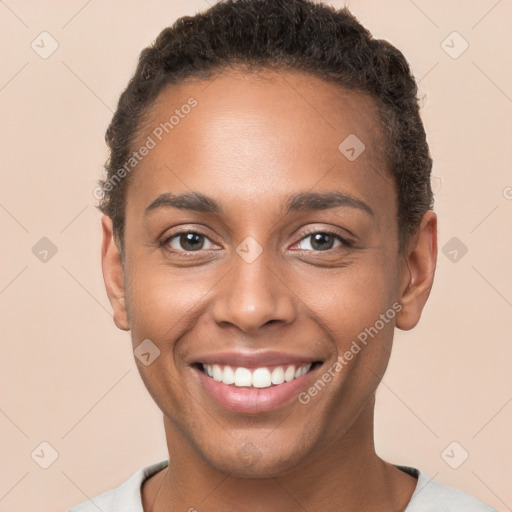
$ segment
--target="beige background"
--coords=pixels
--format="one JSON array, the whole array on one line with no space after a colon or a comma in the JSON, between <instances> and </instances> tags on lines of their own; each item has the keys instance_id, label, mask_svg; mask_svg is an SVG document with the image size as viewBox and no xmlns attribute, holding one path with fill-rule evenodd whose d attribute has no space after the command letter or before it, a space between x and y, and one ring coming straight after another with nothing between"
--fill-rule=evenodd
<instances>
[{"instance_id":1,"label":"beige background","mask_svg":"<svg viewBox=\"0 0 512 512\"><path fill-rule=\"evenodd\" d=\"M167 458L161 415L141 383L130 348L129 335L114 327L100 269L100 220L92 193L107 155L103 137L120 93L134 70L139 51L179 16L209 7L205 0L143 2L94 0L48 1L7 0L0 2L0 33L3 57L0 72L1 136L0 242L1 246L0 291L2 345L1 349L0 406L1 451L0 511L61 511L120 484L141 467ZM405 53L420 84L424 105L423 115L434 160L434 181L439 219L439 259L435 286L420 325L410 333L398 332L390 366L378 393L375 436L379 455L395 463L413 465L439 481L460 488L504 511L512 508L510 473L512 457L512 376L511 372L512 282L510 267L512 248L512 185L510 143L512 131L511 1L354 0L347 5L375 36L388 39ZM459 58L450 58L440 43L455 30L470 44ZM43 30L49 32L60 47L45 60L30 47ZM454 236L469 249L453 263L441 250ZM43 262L32 251L43 236L51 240L58 252ZM59 453L55 462L45 470L38 465L51 459L46 441ZM452 36L447 40L451 53L460 51L463 41ZM470 457L455 470L446 463L460 460L465 449Z\"/></svg>"}]
</instances>

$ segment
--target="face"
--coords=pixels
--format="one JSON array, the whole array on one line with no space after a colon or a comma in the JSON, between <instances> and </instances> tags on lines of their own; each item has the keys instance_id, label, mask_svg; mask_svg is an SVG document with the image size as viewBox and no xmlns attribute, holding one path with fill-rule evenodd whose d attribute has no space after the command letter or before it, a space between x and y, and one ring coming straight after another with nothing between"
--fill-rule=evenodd
<instances>
[{"instance_id":1,"label":"face","mask_svg":"<svg viewBox=\"0 0 512 512\"><path fill-rule=\"evenodd\" d=\"M148 113L137 148L151 140L155 143L136 167L126 192L125 267L112 240L111 220L104 217L103 269L117 327L131 331L134 350L143 342L146 364L135 359L146 386L164 415L168 443L177 456L239 476L282 475L330 450L371 441L373 395L388 363L394 327L411 328L417 322L431 285L435 255L435 218L431 211L403 257L398 254L397 191L386 167L385 146L381 138L375 105L369 97L300 73L261 72L256 74L222 73L215 80L167 87Z\"/></svg>"}]
</instances>

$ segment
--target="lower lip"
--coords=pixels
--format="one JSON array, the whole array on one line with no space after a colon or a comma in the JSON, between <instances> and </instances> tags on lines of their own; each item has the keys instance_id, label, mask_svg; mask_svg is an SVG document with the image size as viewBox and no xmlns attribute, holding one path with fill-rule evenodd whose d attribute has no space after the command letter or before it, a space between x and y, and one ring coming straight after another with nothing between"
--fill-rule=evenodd
<instances>
[{"instance_id":1,"label":"lower lip","mask_svg":"<svg viewBox=\"0 0 512 512\"><path fill-rule=\"evenodd\" d=\"M201 370L194 368L198 375L201 383L208 394L219 404L225 408L238 413L254 414L266 412L274 410L296 398L304 387L305 383L318 368L315 368L304 375L292 381L278 385L274 385L267 388L239 387L232 385L228 385L216 381L205 374Z\"/></svg>"}]
</instances>

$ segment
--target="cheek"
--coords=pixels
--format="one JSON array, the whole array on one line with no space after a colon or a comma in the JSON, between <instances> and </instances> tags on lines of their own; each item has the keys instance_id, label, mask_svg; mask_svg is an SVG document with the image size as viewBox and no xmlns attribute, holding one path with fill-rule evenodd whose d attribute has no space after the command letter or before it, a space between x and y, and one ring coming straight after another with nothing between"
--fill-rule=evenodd
<instances>
[{"instance_id":1,"label":"cheek","mask_svg":"<svg viewBox=\"0 0 512 512\"><path fill-rule=\"evenodd\" d=\"M396 270L391 258L383 258L381 254L365 261L354 265L324 279L308 279L307 285L303 287L301 296L314 320L329 337L338 361L337 370L331 368L336 376L336 382L343 383L331 397L333 408L339 400L346 400L348 396L356 397L367 396L374 391L378 377L383 375L388 363L392 345L396 312L393 308L396 299L394 294Z\"/></svg>"},{"instance_id":2,"label":"cheek","mask_svg":"<svg viewBox=\"0 0 512 512\"><path fill-rule=\"evenodd\" d=\"M162 411L173 418L185 414L186 404L180 399L181 383L185 373L188 369L178 364L184 351L182 340L196 325L206 292L196 286L198 282L185 279L161 265L141 265L131 269L129 285L127 289L131 315L130 319L132 344L137 359L137 346L146 342L144 352L150 352L151 361L146 365L142 359L136 360L137 368L148 391ZM147 340L151 340L149 346Z\"/></svg>"},{"instance_id":3,"label":"cheek","mask_svg":"<svg viewBox=\"0 0 512 512\"><path fill-rule=\"evenodd\" d=\"M211 287L208 280L187 277L185 272L181 273L174 271L162 265L141 265L132 269L130 283L127 289L128 299L130 306L132 336L135 342L146 337L168 341L176 338L180 331L186 330L189 324L196 320L207 292Z\"/></svg>"},{"instance_id":4,"label":"cheek","mask_svg":"<svg viewBox=\"0 0 512 512\"><path fill-rule=\"evenodd\" d=\"M370 261L356 263L335 273L323 273L316 272L296 277L296 295L300 297L316 320L322 323L327 330L335 330L338 335L333 338L342 339L350 335L357 335L360 330L374 324L381 314L391 307L394 299L395 277L395 270L381 257Z\"/></svg>"}]
</instances>

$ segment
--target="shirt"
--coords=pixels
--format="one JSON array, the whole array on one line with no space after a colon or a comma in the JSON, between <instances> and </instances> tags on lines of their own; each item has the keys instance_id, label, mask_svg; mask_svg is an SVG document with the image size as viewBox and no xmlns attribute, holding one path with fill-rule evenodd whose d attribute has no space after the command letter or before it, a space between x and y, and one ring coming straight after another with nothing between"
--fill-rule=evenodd
<instances>
[{"instance_id":1,"label":"shirt","mask_svg":"<svg viewBox=\"0 0 512 512\"><path fill-rule=\"evenodd\" d=\"M395 466L418 479L415 490L404 512L499 512L493 508L464 492L450 487L433 480L417 469L406 466ZM117 488L105 492L72 508L69 512L113 512L144 512L142 505L141 488L142 484L145 480L164 468L168 465L168 459L148 466L137 471L126 481Z\"/></svg>"}]
</instances>

